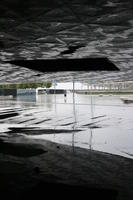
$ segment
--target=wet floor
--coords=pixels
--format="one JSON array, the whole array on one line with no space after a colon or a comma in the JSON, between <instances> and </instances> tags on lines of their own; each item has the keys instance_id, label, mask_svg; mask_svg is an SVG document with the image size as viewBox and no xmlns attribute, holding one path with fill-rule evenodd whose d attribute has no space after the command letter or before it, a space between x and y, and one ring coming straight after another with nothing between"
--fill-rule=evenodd
<instances>
[{"instance_id":1,"label":"wet floor","mask_svg":"<svg viewBox=\"0 0 133 200\"><path fill-rule=\"evenodd\" d=\"M133 158L133 119L132 115L133 111L133 104L124 104L121 100L119 95L114 96L108 95L101 96L97 95L94 96L75 94L74 103L73 105L73 93L68 93L66 98L62 95L40 95L36 96L32 95L24 96L20 96L15 99L3 100L5 99L0 100L0 138L6 140L19 140L20 136L44 140L48 140L56 143L65 144L76 147L76 146L93 150L96 150L113 154L119 155L130 158Z\"/></svg>"}]
</instances>

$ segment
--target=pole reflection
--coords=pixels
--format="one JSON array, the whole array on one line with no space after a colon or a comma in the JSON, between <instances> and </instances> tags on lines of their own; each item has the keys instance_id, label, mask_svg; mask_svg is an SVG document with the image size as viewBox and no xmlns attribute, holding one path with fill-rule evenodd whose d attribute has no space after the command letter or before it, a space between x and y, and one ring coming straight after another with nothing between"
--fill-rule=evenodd
<instances>
[{"instance_id":1,"label":"pole reflection","mask_svg":"<svg viewBox=\"0 0 133 200\"><path fill-rule=\"evenodd\" d=\"M90 89L90 93L91 105L90 104L91 108L91 123L95 122L94 121L94 115L93 102L92 89L92 82L91 80L90 87L91 85ZM90 132L89 145L89 149L92 150L93 148L92 142L93 138L93 133L92 128L90 128Z\"/></svg>"},{"instance_id":2,"label":"pole reflection","mask_svg":"<svg viewBox=\"0 0 133 200\"><path fill-rule=\"evenodd\" d=\"M75 102L75 82L73 78L73 115L74 119L73 128L72 138L72 142L73 152L74 150L75 137L75 133L74 130L76 129L77 121L76 111Z\"/></svg>"}]
</instances>

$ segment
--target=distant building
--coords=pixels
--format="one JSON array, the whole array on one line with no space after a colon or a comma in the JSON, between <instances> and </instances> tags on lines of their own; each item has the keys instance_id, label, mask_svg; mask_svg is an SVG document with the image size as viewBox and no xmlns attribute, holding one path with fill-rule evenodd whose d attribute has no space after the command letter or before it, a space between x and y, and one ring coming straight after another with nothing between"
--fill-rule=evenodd
<instances>
[{"instance_id":1,"label":"distant building","mask_svg":"<svg viewBox=\"0 0 133 200\"><path fill-rule=\"evenodd\" d=\"M37 88L36 91L37 94L62 94L66 93L66 90L62 89L58 89L46 88Z\"/></svg>"},{"instance_id":2,"label":"distant building","mask_svg":"<svg viewBox=\"0 0 133 200\"><path fill-rule=\"evenodd\" d=\"M17 90L15 89L0 89L0 96L9 96L16 97L17 95Z\"/></svg>"},{"instance_id":3,"label":"distant building","mask_svg":"<svg viewBox=\"0 0 133 200\"><path fill-rule=\"evenodd\" d=\"M36 89L32 88L27 88L25 89L17 89L17 95L27 95L36 94Z\"/></svg>"}]
</instances>

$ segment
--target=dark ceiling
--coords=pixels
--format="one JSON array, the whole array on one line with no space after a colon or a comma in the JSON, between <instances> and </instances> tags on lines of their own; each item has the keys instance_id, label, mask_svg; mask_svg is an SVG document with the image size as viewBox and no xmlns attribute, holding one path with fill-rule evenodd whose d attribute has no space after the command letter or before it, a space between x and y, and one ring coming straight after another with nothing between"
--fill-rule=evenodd
<instances>
[{"instance_id":1,"label":"dark ceiling","mask_svg":"<svg viewBox=\"0 0 133 200\"><path fill-rule=\"evenodd\" d=\"M133 4L132 0L71 0L73 1L65 0L25 0L1 0L0 9L0 83L14 82L41 81L57 79L59 81L69 81L73 79L84 81L88 81L92 79L96 81L133 81ZM4 61L19 59L48 59L69 58L67 59L76 58L88 58L90 57L106 57L120 69L120 72L87 72L43 73L6 63Z\"/></svg>"}]
</instances>

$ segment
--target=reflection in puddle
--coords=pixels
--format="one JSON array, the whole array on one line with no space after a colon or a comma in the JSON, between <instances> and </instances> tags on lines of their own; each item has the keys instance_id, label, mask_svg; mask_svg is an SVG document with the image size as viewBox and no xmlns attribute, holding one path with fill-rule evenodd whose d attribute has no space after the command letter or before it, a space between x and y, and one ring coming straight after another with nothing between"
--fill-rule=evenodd
<instances>
[{"instance_id":1,"label":"reflection in puddle","mask_svg":"<svg viewBox=\"0 0 133 200\"><path fill-rule=\"evenodd\" d=\"M24 137L32 138L42 140L49 140L53 142L63 144L70 145L74 148L76 146L84 148L106 152L132 158L133 152L133 145L132 147L133 136L132 132L133 128L133 120L132 115L133 111L133 107L131 104L129 105L122 104L119 96L93 96L93 102L92 101L89 95L81 95L75 94L75 96L71 93L67 95L67 102L64 103L64 95L56 95L56 103L54 95L39 95L35 101L30 102L30 96L27 101L25 96L23 101L19 99L0 101L0 124L1 138L12 138L20 135ZM92 111L91 104L93 103L93 109Z\"/></svg>"}]
</instances>

